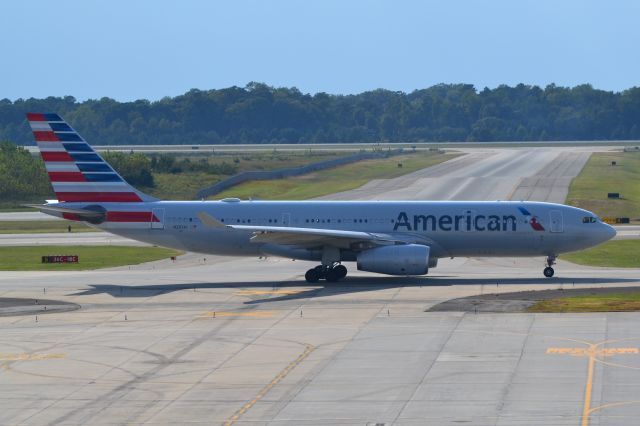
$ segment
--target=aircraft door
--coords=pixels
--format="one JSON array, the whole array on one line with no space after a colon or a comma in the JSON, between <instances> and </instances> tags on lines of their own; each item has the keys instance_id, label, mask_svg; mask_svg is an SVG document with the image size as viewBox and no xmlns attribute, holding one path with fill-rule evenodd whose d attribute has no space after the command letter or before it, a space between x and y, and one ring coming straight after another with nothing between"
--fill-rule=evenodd
<instances>
[{"instance_id":1,"label":"aircraft door","mask_svg":"<svg viewBox=\"0 0 640 426\"><path fill-rule=\"evenodd\" d=\"M550 218L550 232L555 233L559 233L563 232L563 216L561 211L559 210L552 210L549 212Z\"/></svg>"},{"instance_id":2,"label":"aircraft door","mask_svg":"<svg viewBox=\"0 0 640 426\"><path fill-rule=\"evenodd\" d=\"M281 222L283 226L290 226L291 216L291 214L289 213L283 213L282 215Z\"/></svg>"},{"instance_id":3,"label":"aircraft door","mask_svg":"<svg viewBox=\"0 0 640 426\"><path fill-rule=\"evenodd\" d=\"M152 208L151 220L150 225L151 229L164 229L164 219L165 209L163 208L154 208L153 210Z\"/></svg>"}]
</instances>

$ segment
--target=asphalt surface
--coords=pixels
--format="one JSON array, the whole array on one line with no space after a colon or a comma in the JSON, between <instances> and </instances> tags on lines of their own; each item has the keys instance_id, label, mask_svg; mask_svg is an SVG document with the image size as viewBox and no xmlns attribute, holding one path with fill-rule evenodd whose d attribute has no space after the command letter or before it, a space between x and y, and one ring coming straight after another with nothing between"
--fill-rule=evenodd
<instances>
[{"instance_id":1,"label":"asphalt surface","mask_svg":"<svg viewBox=\"0 0 640 426\"><path fill-rule=\"evenodd\" d=\"M30 212L0 212L0 221L28 221L51 220L64 220L59 218L39 212Z\"/></svg>"},{"instance_id":2,"label":"asphalt surface","mask_svg":"<svg viewBox=\"0 0 640 426\"><path fill-rule=\"evenodd\" d=\"M202 153L232 153L265 152L279 151L284 152L330 151L357 152L363 150L409 149L426 150L437 148L466 148L470 146L495 148L514 147L581 147L585 146L594 147L628 147L633 149L640 145L640 141L626 140L618 141L519 141L493 142L441 142L435 143L429 142L421 143L346 143L312 144L244 144L222 145L114 145L107 146L93 145L94 149L99 152L110 151L132 152L191 153L195 154ZM29 151L35 153L39 152L36 146L24 146Z\"/></svg>"},{"instance_id":3,"label":"asphalt surface","mask_svg":"<svg viewBox=\"0 0 640 426\"><path fill-rule=\"evenodd\" d=\"M59 233L23 234L0 234L0 246L21 246L44 245L116 245L139 246L148 246L148 244L118 236L105 232L84 232L70 233L63 232Z\"/></svg>"},{"instance_id":4,"label":"asphalt surface","mask_svg":"<svg viewBox=\"0 0 640 426\"><path fill-rule=\"evenodd\" d=\"M590 425L635 424L640 414L640 333L637 326L640 313L560 314L426 312L429 308L447 300L490 293L567 288L627 287L640 285L640 270L583 267L559 261L554 279L542 278L543 259L446 259L425 278L386 277L352 270L344 283L308 286L302 276L311 263L278 259L238 259L188 254L174 262L166 260L135 266L83 272L0 272L0 297L35 299L43 297L81 305L79 310L49 315L0 317L0 424L96 424L357 425ZM475 188L491 199L509 199L525 182L555 160L569 171L576 162L559 160L565 150L550 156L532 151L521 158L506 152L509 166L499 172L482 161L494 161L491 154L441 176L428 176L432 190L415 185L407 198L422 198L421 189L439 191L447 187L454 198ZM391 187L377 197L397 197L397 187ZM482 183L464 179L465 168ZM533 189L530 194L552 193Z\"/></svg>"},{"instance_id":5,"label":"asphalt surface","mask_svg":"<svg viewBox=\"0 0 640 426\"><path fill-rule=\"evenodd\" d=\"M638 285L639 271L586 268L560 262L556 279L541 278L541 259L457 259L445 261L426 278L396 278L353 272L346 283L310 286L303 281L302 274L311 264L284 260L203 259L192 254L178 262L162 261L136 267L75 273L7 272L0 276L1 297L49 298L79 304L82 309L56 315L0 317L0 424L223 424L236 416L235 424L312 425L327 424L363 425L377 423L423 425L466 424L485 425L581 424L587 384L591 389L587 410L614 404L593 412L590 424L633 424L640 412L634 396L640 393L639 314L478 314L458 312L424 312L432 306L447 300L470 295L540 289ZM589 348L600 343L612 353L594 351L594 364L589 377Z\"/></svg>"},{"instance_id":6,"label":"asphalt surface","mask_svg":"<svg viewBox=\"0 0 640 426\"><path fill-rule=\"evenodd\" d=\"M382 179L374 180L357 189L321 197L323 199L409 200L522 200L543 201L564 203L570 182L582 169L593 150L570 148L530 148L528 149L472 149L462 150L468 154L447 162L393 179Z\"/></svg>"},{"instance_id":7,"label":"asphalt surface","mask_svg":"<svg viewBox=\"0 0 640 426\"><path fill-rule=\"evenodd\" d=\"M13 298L0 298L0 316L31 315L38 315L69 311L79 309L81 306L71 303L62 301L45 299Z\"/></svg>"}]
</instances>

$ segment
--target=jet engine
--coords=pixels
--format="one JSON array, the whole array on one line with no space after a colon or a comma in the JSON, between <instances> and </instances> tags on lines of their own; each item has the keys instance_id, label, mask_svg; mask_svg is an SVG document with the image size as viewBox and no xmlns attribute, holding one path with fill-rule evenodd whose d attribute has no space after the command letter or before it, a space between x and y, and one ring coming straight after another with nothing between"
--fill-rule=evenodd
<instances>
[{"instance_id":1,"label":"jet engine","mask_svg":"<svg viewBox=\"0 0 640 426\"><path fill-rule=\"evenodd\" d=\"M393 275L421 275L426 274L431 263L429 259L430 251L430 246L413 244L402 245L384 246L365 250L358 254L357 259L357 266L358 270Z\"/></svg>"}]
</instances>

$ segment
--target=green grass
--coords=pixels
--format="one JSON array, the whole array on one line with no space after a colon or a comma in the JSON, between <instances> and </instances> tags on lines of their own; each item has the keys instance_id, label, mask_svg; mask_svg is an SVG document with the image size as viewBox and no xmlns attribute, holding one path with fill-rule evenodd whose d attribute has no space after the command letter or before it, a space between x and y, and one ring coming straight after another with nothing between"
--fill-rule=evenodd
<instances>
[{"instance_id":1,"label":"green grass","mask_svg":"<svg viewBox=\"0 0 640 426\"><path fill-rule=\"evenodd\" d=\"M34 221L0 221L0 234L12 234L35 233L57 233L68 232L68 226L71 226L72 232L84 232L97 231L81 222L77 222L58 220L36 220Z\"/></svg>"},{"instance_id":2,"label":"green grass","mask_svg":"<svg viewBox=\"0 0 640 426\"><path fill-rule=\"evenodd\" d=\"M287 179L247 182L236 186L214 196L217 199L228 197L267 199L298 200L312 198L357 188L374 179L390 179L452 159L460 154L450 154L428 153L419 152L419 153L396 156L388 158L362 161ZM403 167L398 167L398 163L402 163Z\"/></svg>"},{"instance_id":3,"label":"green grass","mask_svg":"<svg viewBox=\"0 0 640 426\"><path fill-rule=\"evenodd\" d=\"M601 294L558 298L540 301L527 309L527 312L538 313L556 313L599 312L616 312L635 311L640 310L640 292L635 293L623 293Z\"/></svg>"},{"instance_id":4,"label":"green grass","mask_svg":"<svg viewBox=\"0 0 640 426\"><path fill-rule=\"evenodd\" d=\"M180 160L188 157L194 163L206 158L207 163L214 166L224 163L233 166L235 172L228 174L219 174L200 171L185 171L178 173L153 173L155 184L155 188L139 188L144 192L164 200L193 200L197 198L197 192L202 189L243 171L262 171L296 167L349 155L353 153L309 152L269 152L234 154L227 153L214 155L203 153L175 156Z\"/></svg>"},{"instance_id":5,"label":"green grass","mask_svg":"<svg viewBox=\"0 0 640 426\"><path fill-rule=\"evenodd\" d=\"M56 271L87 270L143 263L179 255L181 252L175 250L157 247L102 246L23 246L19 247L0 247L0 270L9 271L34 271L39 270ZM45 255L78 255L80 261L76 264L41 264L41 257Z\"/></svg>"},{"instance_id":6,"label":"green grass","mask_svg":"<svg viewBox=\"0 0 640 426\"><path fill-rule=\"evenodd\" d=\"M183 172L174 174L168 173L154 173L155 188L139 188L144 192L163 200L195 200L199 190L228 177L224 175L217 175L200 172Z\"/></svg>"},{"instance_id":7,"label":"green grass","mask_svg":"<svg viewBox=\"0 0 640 426\"><path fill-rule=\"evenodd\" d=\"M632 152L593 153L582 171L571 183L567 200L568 204L592 211L602 217L628 217L635 221L640 220L640 153ZM619 192L622 199L607 199L607 192ZM617 166L611 166L611 161L617 161Z\"/></svg>"},{"instance_id":8,"label":"green grass","mask_svg":"<svg viewBox=\"0 0 640 426\"><path fill-rule=\"evenodd\" d=\"M0 213L15 212L36 212L39 211L35 208L23 207L15 203L21 203L20 201L16 202L6 201L1 203L0 204ZM42 203L43 200L33 202L33 204Z\"/></svg>"},{"instance_id":9,"label":"green grass","mask_svg":"<svg viewBox=\"0 0 640 426\"><path fill-rule=\"evenodd\" d=\"M578 264L591 266L606 267L640 268L640 240L612 240L593 248L577 252L562 255L562 259Z\"/></svg>"},{"instance_id":10,"label":"green grass","mask_svg":"<svg viewBox=\"0 0 640 426\"><path fill-rule=\"evenodd\" d=\"M314 152L309 150L302 152L282 152L276 151L255 153L229 154L217 154L210 162L214 164L219 161L235 164L237 168L237 172L260 170L271 170L285 168L296 167L312 163L319 162L341 157L352 155L353 153L322 151Z\"/></svg>"}]
</instances>

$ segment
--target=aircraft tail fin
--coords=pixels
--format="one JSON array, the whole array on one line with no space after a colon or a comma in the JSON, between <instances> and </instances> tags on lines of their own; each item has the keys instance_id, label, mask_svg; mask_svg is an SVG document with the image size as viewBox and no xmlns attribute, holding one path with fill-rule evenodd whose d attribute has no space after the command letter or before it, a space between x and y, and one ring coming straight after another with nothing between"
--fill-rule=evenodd
<instances>
[{"instance_id":1,"label":"aircraft tail fin","mask_svg":"<svg viewBox=\"0 0 640 426\"><path fill-rule=\"evenodd\" d=\"M73 129L61 118L56 113L27 113L27 119L31 127L55 193L59 202L137 202L156 201L158 200L139 191L130 185Z\"/></svg>"}]
</instances>

